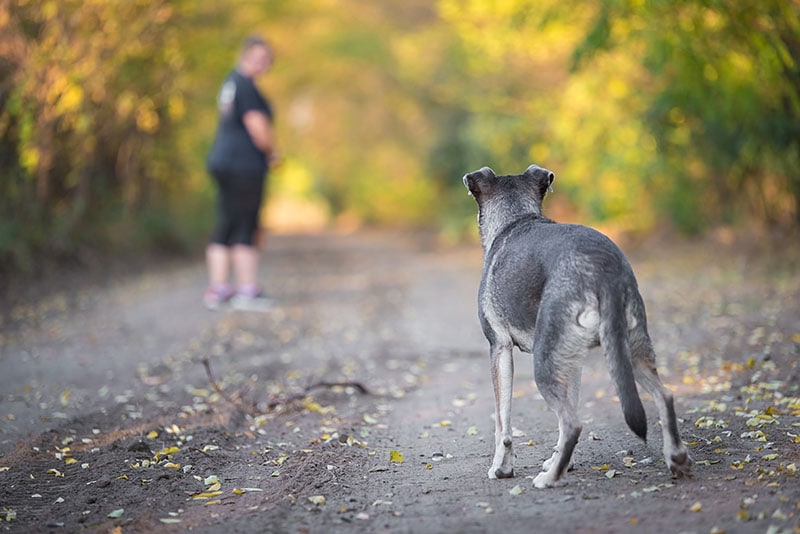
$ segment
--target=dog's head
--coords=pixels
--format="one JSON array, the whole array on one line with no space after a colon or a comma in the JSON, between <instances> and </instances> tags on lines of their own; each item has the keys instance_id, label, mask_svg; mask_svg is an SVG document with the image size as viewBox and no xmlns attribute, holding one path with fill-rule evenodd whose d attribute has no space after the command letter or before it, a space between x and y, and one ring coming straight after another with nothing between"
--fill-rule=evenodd
<instances>
[{"instance_id":1,"label":"dog's head","mask_svg":"<svg viewBox=\"0 0 800 534\"><path fill-rule=\"evenodd\" d=\"M555 177L553 172L533 164L521 175L497 176L491 168L485 167L465 175L463 181L469 192L475 199L479 207L478 221L484 245L488 245L499 230L520 217L533 214L542 215L542 202L548 190L552 191L551 185Z\"/></svg>"}]
</instances>

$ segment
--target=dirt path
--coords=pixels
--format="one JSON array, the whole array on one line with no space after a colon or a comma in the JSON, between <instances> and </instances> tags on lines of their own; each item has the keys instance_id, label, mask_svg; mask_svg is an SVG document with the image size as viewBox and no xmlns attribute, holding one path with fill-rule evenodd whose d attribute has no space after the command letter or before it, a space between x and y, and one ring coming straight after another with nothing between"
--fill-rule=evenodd
<instances>
[{"instance_id":1,"label":"dirt path","mask_svg":"<svg viewBox=\"0 0 800 534\"><path fill-rule=\"evenodd\" d=\"M556 424L533 385L530 358L518 352L513 413L517 467L514 480L488 480L494 422L485 343L477 323L475 304L482 255L477 247L441 248L428 238L406 235L275 237L265 258L264 273L281 305L271 313L207 312L198 303L205 273L199 265L153 271L106 289L88 287L4 311L0 336L0 528L9 531L226 532L490 532L510 530L579 532L800 532L800 364L800 271L797 250L788 249L756 257L704 243L637 250L630 255L644 295L664 379L677 393L681 431L697 463L694 480L671 481L660 455L661 437L652 402L644 401L650 418L649 443L638 442L625 426L599 354L593 354L583 375L582 408L584 427L573 470L558 489L534 490L530 481L556 441ZM201 360L207 358L222 395L212 387ZM320 381L350 385L307 388Z\"/></svg>"}]
</instances>

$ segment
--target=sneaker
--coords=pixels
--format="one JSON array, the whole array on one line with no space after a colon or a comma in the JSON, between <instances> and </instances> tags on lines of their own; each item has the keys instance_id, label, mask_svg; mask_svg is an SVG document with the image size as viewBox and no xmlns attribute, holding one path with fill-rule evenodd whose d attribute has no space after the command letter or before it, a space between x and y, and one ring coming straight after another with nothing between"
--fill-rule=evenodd
<instances>
[{"instance_id":1,"label":"sneaker","mask_svg":"<svg viewBox=\"0 0 800 534\"><path fill-rule=\"evenodd\" d=\"M275 300L262 292L261 289L257 288L240 288L230 300L233 308L237 310L246 311L267 311L271 309L275 306Z\"/></svg>"},{"instance_id":2,"label":"sneaker","mask_svg":"<svg viewBox=\"0 0 800 534\"><path fill-rule=\"evenodd\" d=\"M211 286L206 289L203 297L203 301L206 308L213 311L219 309L234 297L234 292L228 285L222 285L220 286Z\"/></svg>"}]
</instances>

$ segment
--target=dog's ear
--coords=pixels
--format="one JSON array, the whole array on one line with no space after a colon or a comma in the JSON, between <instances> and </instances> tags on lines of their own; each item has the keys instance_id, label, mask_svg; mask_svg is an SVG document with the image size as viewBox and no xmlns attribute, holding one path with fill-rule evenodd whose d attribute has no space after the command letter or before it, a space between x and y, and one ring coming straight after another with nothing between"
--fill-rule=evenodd
<instances>
[{"instance_id":1,"label":"dog's ear","mask_svg":"<svg viewBox=\"0 0 800 534\"><path fill-rule=\"evenodd\" d=\"M543 199L547 191L553 192L552 184L555 178L555 176L553 172L547 169L545 169L534 164L532 164L525 171L524 175L534 180L538 187L541 194L541 198Z\"/></svg>"},{"instance_id":2,"label":"dog's ear","mask_svg":"<svg viewBox=\"0 0 800 534\"><path fill-rule=\"evenodd\" d=\"M477 200L484 196L491 190L494 179L496 176L494 172L491 168L485 166L480 169L464 175L463 182L469 191L470 196L471 195Z\"/></svg>"}]
</instances>

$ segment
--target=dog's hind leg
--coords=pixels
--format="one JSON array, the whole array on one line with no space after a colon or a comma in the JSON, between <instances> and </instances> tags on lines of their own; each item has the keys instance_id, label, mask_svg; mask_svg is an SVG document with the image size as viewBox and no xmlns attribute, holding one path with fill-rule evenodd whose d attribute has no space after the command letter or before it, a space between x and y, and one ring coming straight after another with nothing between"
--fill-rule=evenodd
<instances>
[{"instance_id":1,"label":"dog's hind leg","mask_svg":"<svg viewBox=\"0 0 800 534\"><path fill-rule=\"evenodd\" d=\"M578 366L574 371L568 387L568 396L571 404L576 410L579 405L580 397L581 375L581 366ZM554 452L552 456L543 462L543 470L547 471L551 466L557 457L558 453ZM567 471L572 470L573 464L571 460L567 467ZM558 445L553 450L558 451Z\"/></svg>"},{"instance_id":2,"label":"dog's hind leg","mask_svg":"<svg viewBox=\"0 0 800 534\"><path fill-rule=\"evenodd\" d=\"M495 449L493 462L488 472L488 477L492 479L497 478L509 478L514 476L513 466L514 462L511 421L511 407L513 380L513 358L511 345L495 344L490 348L491 370L495 401Z\"/></svg>"},{"instance_id":3,"label":"dog's hind leg","mask_svg":"<svg viewBox=\"0 0 800 534\"><path fill-rule=\"evenodd\" d=\"M657 408L662 425L663 443L663 452L666 463L675 478L690 477L692 461L685 445L682 441L679 434L672 393L664 386L659 377L656 369L655 356L649 337L645 332L638 331L634 333L636 339L631 342L631 350L635 379L653 398Z\"/></svg>"},{"instance_id":4,"label":"dog's hind leg","mask_svg":"<svg viewBox=\"0 0 800 534\"><path fill-rule=\"evenodd\" d=\"M543 471L534 478L533 485L538 488L550 487L563 476L570 464L572 455L582 429L577 412L578 389L580 385L580 369L583 355L574 353L574 349L559 341L559 332L555 329L548 330L541 321L537 326L534 345L534 373L537 387L548 405L558 418L559 430L559 439L553 456L545 462Z\"/></svg>"}]
</instances>

